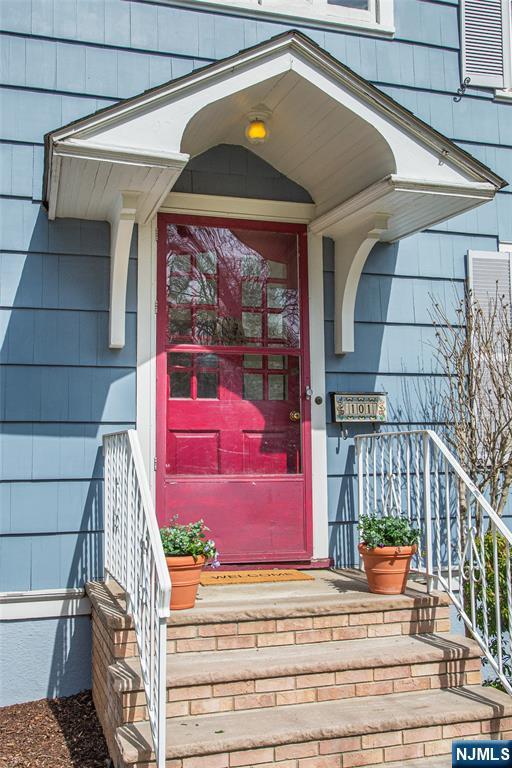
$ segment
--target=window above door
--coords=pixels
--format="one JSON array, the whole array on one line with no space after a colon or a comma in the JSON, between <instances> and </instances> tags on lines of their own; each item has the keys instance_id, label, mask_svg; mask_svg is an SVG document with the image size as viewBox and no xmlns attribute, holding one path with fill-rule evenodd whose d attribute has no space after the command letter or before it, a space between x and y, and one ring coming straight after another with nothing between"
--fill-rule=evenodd
<instances>
[{"instance_id":1,"label":"window above door","mask_svg":"<svg viewBox=\"0 0 512 768\"><path fill-rule=\"evenodd\" d=\"M223 9L242 13L245 15L269 17L323 27L333 27L345 26L361 28L376 34L393 35L394 28L393 0L178 0L172 4L188 7L211 9Z\"/></svg>"}]
</instances>

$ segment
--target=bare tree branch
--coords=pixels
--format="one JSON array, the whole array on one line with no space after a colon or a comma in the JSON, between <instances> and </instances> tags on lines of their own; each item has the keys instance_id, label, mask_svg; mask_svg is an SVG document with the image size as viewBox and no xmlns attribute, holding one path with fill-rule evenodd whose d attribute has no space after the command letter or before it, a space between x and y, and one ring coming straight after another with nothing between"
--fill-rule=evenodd
<instances>
[{"instance_id":1,"label":"bare tree branch","mask_svg":"<svg viewBox=\"0 0 512 768\"><path fill-rule=\"evenodd\" d=\"M436 302L431 314L436 333L435 355L448 383L446 393L442 397L442 408L447 429L446 439L462 465L499 515L503 513L512 484L512 314L510 305L496 287L495 295L483 307L469 289L456 307L456 322L450 319L450 313Z\"/></svg>"}]
</instances>

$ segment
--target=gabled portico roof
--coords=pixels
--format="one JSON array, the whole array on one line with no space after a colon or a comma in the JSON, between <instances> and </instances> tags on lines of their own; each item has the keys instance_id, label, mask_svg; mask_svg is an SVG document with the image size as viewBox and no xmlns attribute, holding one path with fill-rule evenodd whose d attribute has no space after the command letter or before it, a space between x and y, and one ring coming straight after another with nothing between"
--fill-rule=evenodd
<instances>
[{"instance_id":1,"label":"gabled portico roof","mask_svg":"<svg viewBox=\"0 0 512 768\"><path fill-rule=\"evenodd\" d=\"M338 270L338 291L356 287L369 242L396 240L488 201L507 183L498 175L336 59L299 32L291 31L62 127L46 135L45 194L49 218L71 217L109 220L112 226L112 285L111 308L119 321L111 327L111 346L124 345L124 314L125 276L133 222L145 224L155 215L189 159L220 143L246 144L244 133L249 113L263 105L269 114L270 140L251 149L281 172L308 190L314 200L309 227L313 233L326 235L343 242L345 277L342 281ZM337 351L347 351L351 345L350 333L345 339L340 320Z\"/></svg>"}]
</instances>

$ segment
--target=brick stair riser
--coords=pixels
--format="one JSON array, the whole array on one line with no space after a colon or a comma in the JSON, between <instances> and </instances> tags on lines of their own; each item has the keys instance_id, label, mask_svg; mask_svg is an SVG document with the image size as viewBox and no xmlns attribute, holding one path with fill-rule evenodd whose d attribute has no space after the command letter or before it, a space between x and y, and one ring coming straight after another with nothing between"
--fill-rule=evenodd
<instances>
[{"instance_id":1,"label":"brick stair riser","mask_svg":"<svg viewBox=\"0 0 512 768\"><path fill-rule=\"evenodd\" d=\"M169 625L167 632L168 641L167 646L168 653L180 653L265 647L360 639L390 636L450 632L449 607L444 607L407 609L362 613L325 615L283 619L274 619L191 625ZM128 635L127 639L130 643L133 639Z\"/></svg>"},{"instance_id":2,"label":"brick stair riser","mask_svg":"<svg viewBox=\"0 0 512 768\"><path fill-rule=\"evenodd\" d=\"M217 622L209 624L197 624L169 625L167 631L167 653L181 653L220 650L227 650L333 641L431 633L441 633L450 631L449 607L439 606L434 608L403 609L364 613L323 615L283 619L252 620L233 622ZM138 656L135 632L132 628L120 629L105 627L112 654L119 659Z\"/></svg>"},{"instance_id":3,"label":"brick stair riser","mask_svg":"<svg viewBox=\"0 0 512 768\"><path fill-rule=\"evenodd\" d=\"M184 687L167 689L167 717L200 716L214 713L299 704L362 696L378 696L395 693L481 684L481 662L479 658L470 659L353 670L327 672ZM122 706L124 722L134 722L147 719L144 691L133 691L117 694Z\"/></svg>"},{"instance_id":4,"label":"brick stair riser","mask_svg":"<svg viewBox=\"0 0 512 768\"><path fill-rule=\"evenodd\" d=\"M166 768L270 768L274 766L281 768L356 768L360 766L384 766L388 763L400 763L406 766L408 761L439 755L450 755L453 738L512 739L512 717L467 723L457 723L446 725L437 725L403 730L300 743L221 753L178 759L169 759L166 763ZM130 768L155 768L155 762L138 762Z\"/></svg>"},{"instance_id":5,"label":"brick stair riser","mask_svg":"<svg viewBox=\"0 0 512 768\"><path fill-rule=\"evenodd\" d=\"M108 667L118 659L111 629L103 623L98 613L93 610L92 617L92 694L95 707L107 744L109 752L115 766L122 765L117 743L115 737L116 730L123 722L123 710L121 698L113 693L110 683Z\"/></svg>"}]
</instances>

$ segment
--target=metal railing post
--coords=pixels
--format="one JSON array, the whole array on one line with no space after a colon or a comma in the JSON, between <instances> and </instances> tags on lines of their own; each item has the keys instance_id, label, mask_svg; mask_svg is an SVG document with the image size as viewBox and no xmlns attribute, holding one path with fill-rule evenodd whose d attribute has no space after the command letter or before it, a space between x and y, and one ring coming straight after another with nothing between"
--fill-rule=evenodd
<instances>
[{"instance_id":1,"label":"metal railing post","mask_svg":"<svg viewBox=\"0 0 512 768\"><path fill-rule=\"evenodd\" d=\"M363 461L362 440L356 438L355 442L357 458L358 493L358 522L360 521L364 511L364 501L363 496L364 492L363 471ZM359 570L363 570L363 563L362 558L358 552Z\"/></svg>"},{"instance_id":2,"label":"metal railing post","mask_svg":"<svg viewBox=\"0 0 512 768\"><path fill-rule=\"evenodd\" d=\"M424 492L423 502L425 523L425 550L426 567L427 589L428 593L432 592L434 585L433 562L432 539L432 521L431 498L431 482L430 441L428 433L423 434L423 452L424 474L423 478Z\"/></svg>"},{"instance_id":3,"label":"metal railing post","mask_svg":"<svg viewBox=\"0 0 512 768\"><path fill-rule=\"evenodd\" d=\"M166 762L166 702L167 698L166 663L167 635L167 621L166 617L159 616L159 638L158 671L157 669L158 679L159 700L157 717L158 723L157 735L155 747L157 768L165 768Z\"/></svg>"}]
</instances>

